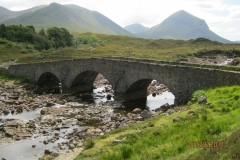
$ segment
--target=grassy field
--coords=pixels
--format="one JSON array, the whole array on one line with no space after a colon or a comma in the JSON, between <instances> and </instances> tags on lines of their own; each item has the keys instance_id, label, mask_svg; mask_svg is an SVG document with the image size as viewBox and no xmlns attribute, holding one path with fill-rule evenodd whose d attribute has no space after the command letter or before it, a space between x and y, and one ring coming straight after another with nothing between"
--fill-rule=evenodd
<instances>
[{"instance_id":1,"label":"grassy field","mask_svg":"<svg viewBox=\"0 0 240 160\"><path fill-rule=\"evenodd\" d=\"M98 34L94 34L94 37L97 37L97 42L85 44L81 44L76 40L76 46L67 48L53 49L46 51L39 52L33 49L33 46L28 44L7 42L6 44L0 44L1 53L0 56L0 62L12 60L17 60L17 62L24 63L50 61L66 59L79 58L97 57L108 56L115 56L132 57L153 59L160 60L166 60L177 61L186 58L186 56L194 56L195 54L200 55L209 54L207 55L221 53L226 54L233 53L237 52L239 55L240 51L240 44L221 44L221 43L203 40L191 40L187 41L181 40L159 40L143 39L131 37L124 36L108 35ZM74 36L77 39L84 37L91 37L93 34L90 33L80 34L75 33Z\"/></svg>"},{"instance_id":2,"label":"grassy field","mask_svg":"<svg viewBox=\"0 0 240 160\"><path fill-rule=\"evenodd\" d=\"M0 73L0 84L1 82L14 81L16 83L31 83L27 78L23 77L17 77L9 75L1 75Z\"/></svg>"},{"instance_id":3,"label":"grassy field","mask_svg":"<svg viewBox=\"0 0 240 160\"><path fill-rule=\"evenodd\" d=\"M230 87L223 87L212 89L208 89L196 92L205 94L208 98L209 105L201 105L194 102L189 103L189 105L179 107L177 112L169 116L160 115L154 118L146 120L139 124L134 124L128 127L119 129L105 135L92 140L85 144L86 150L74 159L77 160L83 159L110 160L120 160L125 159L138 160L167 159L171 160L188 159L192 160L207 159L240 159L235 157L239 155L240 141L239 132L240 134L240 115L240 86L232 86ZM122 140L122 143L118 144L111 143L114 139ZM182 120L179 122L173 122L172 119L178 117ZM214 142L220 142L217 144Z\"/></svg>"}]
</instances>

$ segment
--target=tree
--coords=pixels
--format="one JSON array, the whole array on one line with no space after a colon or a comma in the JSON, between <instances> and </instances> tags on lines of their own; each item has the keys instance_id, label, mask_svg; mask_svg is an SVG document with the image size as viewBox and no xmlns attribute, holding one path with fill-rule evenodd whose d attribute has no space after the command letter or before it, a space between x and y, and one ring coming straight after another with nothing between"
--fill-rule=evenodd
<instances>
[{"instance_id":1,"label":"tree","mask_svg":"<svg viewBox=\"0 0 240 160\"><path fill-rule=\"evenodd\" d=\"M35 30L34 26L30 25L31 26L26 26L29 28L33 31L35 32Z\"/></svg>"},{"instance_id":2,"label":"tree","mask_svg":"<svg viewBox=\"0 0 240 160\"><path fill-rule=\"evenodd\" d=\"M0 27L0 36L1 38L5 38L6 36L6 26L3 24L1 24Z\"/></svg>"},{"instance_id":3,"label":"tree","mask_svg":"<svg viewBox=\"0 0 240 160\"><path fill-rule=\"evenodd\" d=\"M65 28L61 28L53 27L54 28L49 28L47 31L49 39L50 39L55 42L56 48L68 46L72 46L73 44L73 37Z\"/></svg>"},{"instance_id":4,"label":"tree","mask_svg":"<svg viewBox=\"0 0 240 160\"><path fill-rule=\"evenodd\" d=\"M46 36L45 30L43 28L41 29L40 30L38 34L44 36Z\"/></svg>"}]
</instances>

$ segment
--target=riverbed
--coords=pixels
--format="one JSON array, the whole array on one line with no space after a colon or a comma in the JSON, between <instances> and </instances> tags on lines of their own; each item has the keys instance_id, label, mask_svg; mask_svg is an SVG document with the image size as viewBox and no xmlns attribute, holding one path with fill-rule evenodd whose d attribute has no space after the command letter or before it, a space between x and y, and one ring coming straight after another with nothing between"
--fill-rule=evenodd
<instances>
[{"instance_id":1,"label":"riverbed","mask_svg":"<svg viewBox=\"0 0 240 160\"><path fill-rule=\"evenodd\" d=\"M0 158L4 158L8 160L22 159L27 160L32 160L40 158L45 154L49 154L55 157L65 153L77 147L82 147L85 141L94 137L99 136L118 128L126 126L137 121L141 121L145 118L155 114L155 110L161 106L167 103L170 105L174 104L174 96L169 91L165 91L160 94L156 95L151 94L146 98L142 100L138 100L124 103L119 101L114 101L114 97L107 98L108 93L102 91L109 86L101 86L93 90L93 92L81 94L77 96L69 95L57 95L49 94L37 95L33 94L30 86L19 84L8 83L0 85L2 88L0 96L1 96L0 102L1 108L0 113L0 134L1 138L0 143ZM141 114L145 110L145 115ZM132 111L138 108L136 112Z\"/></svg>"}]
</instances>

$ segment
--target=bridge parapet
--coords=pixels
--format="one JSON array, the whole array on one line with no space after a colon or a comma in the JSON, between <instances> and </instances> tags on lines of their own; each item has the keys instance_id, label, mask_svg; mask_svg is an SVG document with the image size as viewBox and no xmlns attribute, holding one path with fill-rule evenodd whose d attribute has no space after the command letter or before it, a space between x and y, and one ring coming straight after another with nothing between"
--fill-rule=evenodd
<instances>
[{"instance_id":1,"label":"bridge parapet","mask_svg":"<svg viewBox=\"0 0 240 160\"><path fill-rule=\"evenodd\" d=\"M131 92L127 90L136 82L140 80L151 80L155 79L166 85L175 96L177 103L186 102L194 91L198 89L223 85L229 85L240 84L240 72L236 71L227 71L209 67L205 68L203 66L199 67L199 65L185 64L174 62L160 61L140 59L114 57L112 58L106 57L96 58L77 59L40 63L24 64L14 65L9 67L8 72L13 75L18 76L24 76L36 83L41 75L48 72L56 76L63 86L63 91L70 91L73 84L79 87L78 84L86 85L88 89L90 88L95 76L95 72L100 73L105 76L113 87L116 97L121 97L127 100L129 97L140 98L145 95L145 85L137 85L131 89ZM89 73L78 77L82 73Z\"/></svg>"}]
</instances>

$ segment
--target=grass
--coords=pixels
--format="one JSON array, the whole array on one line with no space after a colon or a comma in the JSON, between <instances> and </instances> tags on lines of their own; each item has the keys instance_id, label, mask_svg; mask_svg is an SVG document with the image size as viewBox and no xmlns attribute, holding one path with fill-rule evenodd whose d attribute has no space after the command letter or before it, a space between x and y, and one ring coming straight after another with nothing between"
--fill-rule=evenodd
<instances>
[{"instance_id":1,"label":"grass","mask_svg":"<svg viewBox=\"0 0 240 160\"><path fill-rule=\"evenodd\" d=\"M203 159L233 159L234 156L239 155L240 140L239 136L240 130L240 115L240 86L230 86L204 90L204 93L208 98L209 105L200 105L196 103L189 105L178 107L179 113L175 113L169 116L162 116L160 115L154 118L146 120L139 124L134 124L127 127L116 130L105 135L92 140L95 145L91 148L86 150L74 159L77 160L84 159L111 160L129 159L133 160L152 159ZM210 148L210 142L222 142L225 146L222 148ZM192 142L198 142L195 144L200 144L200 142L207 142L208 145L204 147L191 146ZM123 140L121 144L114 144L111 142L115 139ZM172 118L179 117L182 121L173 123Z\"/></svg>"},{"instance_id":2,"label":"grass","mask_svg":"<svg viewBox=\"0 0 240 160\"><path fill-rule=\"evenodd\" d=\"M33 49L33 45L26 43L21 43L13 42L3 39L0 38L0 48L1 52L0 53L0 64L1 62L14 61L22 58L23 60L26 57L32 56L37 54L38 53L37 51Z\"/></svg>"},{"instance_id":3,"label":"grass","mask_svg":"<svg viewBox=\"0 0 240 160\"><path fill-rule=\"evenodd\" d=\"M240 50L240 44L223 44L210 41L198 41L190 40L186 41L182 40L164 40L160 39L158 40L144 39L124 36L114 35L94 34L95 38L97 41L94 43L83 45L85 44L79 44L73 47L61 48L55 50L39 52L32 50L33 53L29 53L27 45L29 46L29 44L23 44L13 43L11 47L6 44L0 44L1 53L0 56L1 61L17 60L17 62L25 63L38 62L60 60L64 59L83 58L95 57L112 56L130 57L141 58L145 58L157 60L166 60L177 61L186 59L187 57L203 55L213 55L218 53L228 55L239 56ZM90 33L79 34L75 33L73 37L82 38L90 37L93 35Z\"/></svg>"},{"instance_id":4,"label":"grass","mask_svg":"<svg viewBox=\"0 0 240 160\"><path fill-rule=\"evenodd\" d=\"M28 78L23 77L19 77L8 75L1 75L0 73L0 82L14 81L16 83L31 83L30 80L26 79Z\"/></svg>"}]
</instances>

